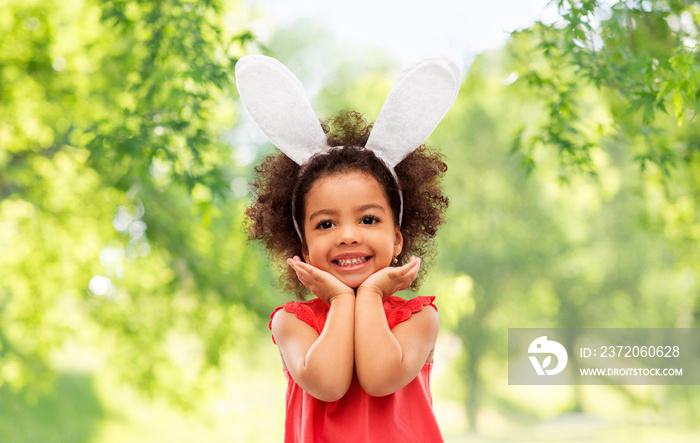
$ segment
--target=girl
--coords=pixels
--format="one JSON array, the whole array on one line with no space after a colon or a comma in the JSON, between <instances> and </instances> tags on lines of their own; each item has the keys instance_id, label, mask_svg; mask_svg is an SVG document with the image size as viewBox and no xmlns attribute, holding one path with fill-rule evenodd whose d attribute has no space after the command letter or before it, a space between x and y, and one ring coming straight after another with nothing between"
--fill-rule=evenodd
<instances>
[{"instance_id":1,"label":"girl","mask_svg":"<svg viewBox=\"0 0 700 443\"><path fill-rule=\"evenodd\" d=\"M254 200L246 211L249 237L263 241L276 264L284 263L282 283L300 300L287 303L272 312L270 325L288 382L285 433L285 442L433 442L442 440L432 408L429 379L439 322L433 297L417 297L407 301L393 294L410 287L416 288L422 275L420 258L431 255L433 240L448 203L437 183L447 168L441 157L420 145L454 101L459 84L454 65L438 57L420 61L403 73L386 102L373 128L356 112L345 112L319 126L297 79L276 60L260 56L246 56L236 66L237 83L244 104L263 131L284 153L267 157L257 169L252 187ZM304 301L307 289L317 298Z\"/></svg>"}]
</instances>

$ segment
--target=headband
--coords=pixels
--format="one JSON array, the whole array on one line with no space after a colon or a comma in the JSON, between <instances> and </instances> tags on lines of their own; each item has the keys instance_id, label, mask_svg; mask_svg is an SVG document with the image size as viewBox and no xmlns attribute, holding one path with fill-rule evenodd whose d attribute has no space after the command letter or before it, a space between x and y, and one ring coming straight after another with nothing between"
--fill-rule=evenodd
<instances>
[{"instance_id":1,"label":"headband","mask_svg":"<svg viewBox=\"0 0 700 443\"><path fill-rule=\"evenodd\" d=\"M411 64L400 73L375 122L365 147L383 160L396 180L399 190L400 206L398 222L401 226L403 211L403 199L395 168L397 164L422 144L443 118L455 100L461 83L461 76L457 64L443 56L429 56L420 59ZM301 83L291 71L276 59L260 55L247 55L238 60L235 67L236 84L243 104L255 122L273 144L298 165L304 165L312 156L329 150L325 134ZM292 208L292 216L299 238L303 238Z\"/></svg>"}]
</instances>

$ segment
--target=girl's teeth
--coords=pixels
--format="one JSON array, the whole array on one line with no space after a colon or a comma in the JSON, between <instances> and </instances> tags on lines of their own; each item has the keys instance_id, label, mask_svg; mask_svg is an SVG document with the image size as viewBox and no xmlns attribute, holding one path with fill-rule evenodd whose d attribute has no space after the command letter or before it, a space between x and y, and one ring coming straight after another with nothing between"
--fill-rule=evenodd
<instances>
[{"instance_id":1,"label":"girl's teeth","mask_svg":"<svg viewBox=\"0 0 700 443\"><path fill-rule=\"evenodd\" d=\"M337 261L338 265L343 266L350 266L355 265L366 262L367 261L367 257L356 257L358 258L346 259L338 259Z\"/></svg>"}]
</instances>

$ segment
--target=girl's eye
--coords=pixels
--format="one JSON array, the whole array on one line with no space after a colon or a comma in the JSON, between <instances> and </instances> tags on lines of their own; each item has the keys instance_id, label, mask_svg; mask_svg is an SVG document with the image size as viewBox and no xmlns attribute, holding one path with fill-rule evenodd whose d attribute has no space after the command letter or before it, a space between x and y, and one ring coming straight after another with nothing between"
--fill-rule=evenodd
<instances>
[{"instance_id":1,"label":"girl's eye","mask_svg":"<svg viewBox=\"0 0 700 443\"><path fill-rule=\"evenodd\" d=\"M329 220L323 220L325 221L321 221L317 226L317 229L321 229L326 230L324 229L329 229L334 226L333 222Z\"/></svg>"},{"instance_id":2,"label":"girl's eye","mask_svg":"<svg viewBox=\"0 0 700 443\"><path fill-rule=\"evenodd\" d=\"M373 224L379 222L379 221L380 220L373 216L365 216L364 218L363 216L362 223L365 224Z\"/></svg>"}]
</instances>

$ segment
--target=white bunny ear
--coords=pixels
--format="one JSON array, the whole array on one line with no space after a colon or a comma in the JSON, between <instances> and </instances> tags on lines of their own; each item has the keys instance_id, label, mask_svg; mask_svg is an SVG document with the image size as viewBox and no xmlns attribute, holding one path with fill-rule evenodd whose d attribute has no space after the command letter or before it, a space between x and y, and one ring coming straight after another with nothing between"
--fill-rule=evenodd
<instances>
[{"instance_id":1,"label":"white bunny ear","mask_svg":"<svg viewBox=\"0 0 700 443\"><path fill-rule=\"evenodd\" d=\"M317 152L327 148L326 137L317 118L301 83L288 68L275 59L260 55L247 55L238 60L235 67L236 82L242 102L256 123L275 146L283 152L296 163L301 165Z\"/></svg>"},{"instance_id":2,"label":"white bunny ear","mask_svg":"<svg viewBox=\"0 0 700 443\"><path fill-rule=\"evenodd\" d=\"M436 127L450 108L457 96L461 81L461 77L458 66L453 61L441 56L432 56L422 58L410 65L399 74L394 86L386 100L373 127L366 146L387 162L388 166L392 169L407 155L419 147Z\"/></svg>"}]
</instances>

